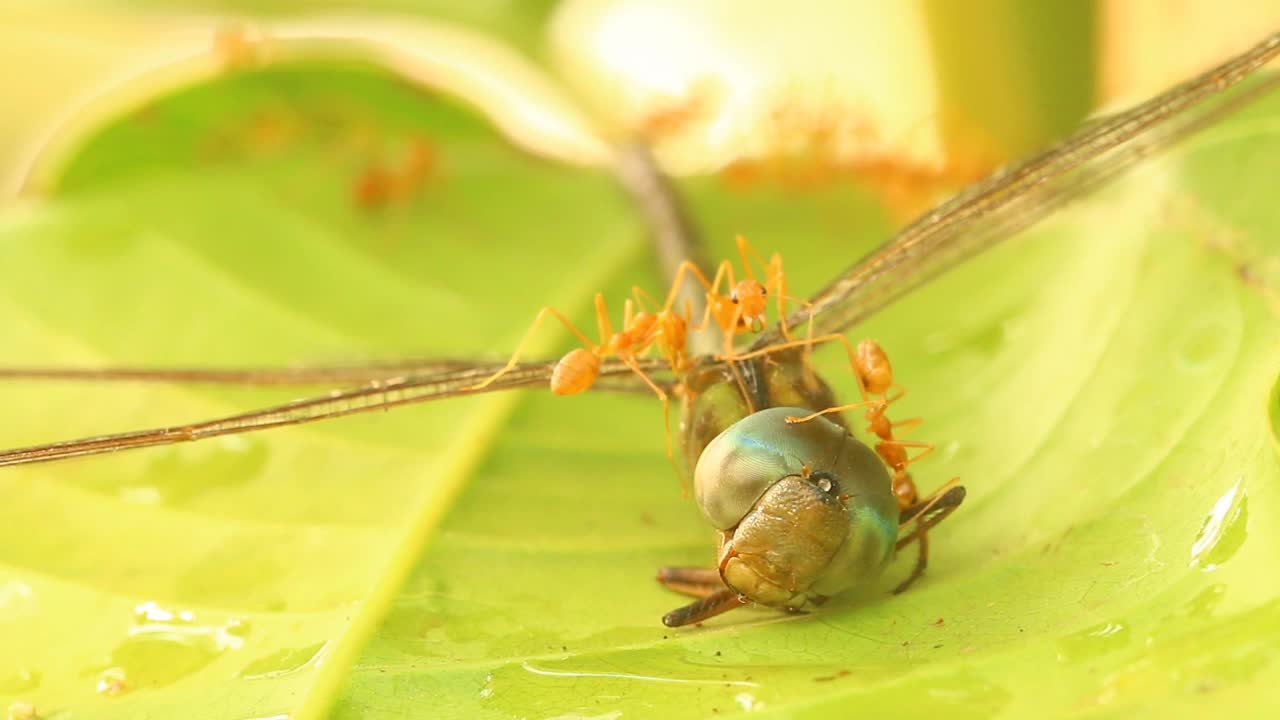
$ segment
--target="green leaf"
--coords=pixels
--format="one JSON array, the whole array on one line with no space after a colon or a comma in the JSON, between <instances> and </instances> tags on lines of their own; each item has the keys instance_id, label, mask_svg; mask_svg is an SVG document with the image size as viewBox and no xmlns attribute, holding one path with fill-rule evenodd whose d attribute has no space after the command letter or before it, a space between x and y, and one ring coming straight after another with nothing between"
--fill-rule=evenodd
<instances>
[{"instance_id":1,"label":"green leaf","mask_svg":"<svg viewBox=\"0 0 1280 720\"><path fill-rule=\"evenodd\" d=\"M1280 581L1271 570L1277 550L1276 380L1280 330L1272 307L1277 287L1240 279L1273 266L1280 250L1267 182L1280 158L1280 98L1273 97L1084 204L939 280L858 329L886 346L909 393L901 414L928 420L916 435L940 446L915 475L927 490L956 475L970 490L969 501L936 532L928 579L900 597L886 594L905 569L900 561L880 586L798 618L767 611L739 611L696 628L667 630L658 616L683 602L650 579L661 564L711 564L711 533L677 492L647 424L625 400L526 397L467 487L350 678L337 717L379 718L421 714L474 717L708 717L762 710L789 717L959 717L1246 712L1276 703ZM840 240L858 236L856 226L823 233L822 208L807 198L730 194L700 186L697 209L716 231L739 229L794 258L802 292L859 254ZM851 394L847 371L831 356L824 367Z\"/></svg>"},{"instance_id":2,"label":"green leaf","mask_svg":"<svg viewBox=\"0 0 1280 720\"><path fill-rule=\"evenodd\" d=\"M710 563L712 539L663 458L658 404L645 397L560 397L537 392L453 402L219 442L0 472L0 700L31 699L43 713L71 710L74 717L315 717L346 678L337 717L700 717L772 710L776 715L839 716L878 711L894 717L1247 710L1276 702L1277 327L1266 282L1279 248L1267 183L1280 156L1280 101L1273 98L1016 243L974 260L858 329L889 349L901 382L910 388L902 415L928 422L915 434L940 446L916 475L926 490L958 474L969 500L936 534L925 581L897 597L887 595L904 562L881 585L799 617L743 609L699 628L668 631L657 618L683 600L662 590L650 578L660 564ZM635 282L657 287L633 219L607 178L551 169L501 146L482 123L449 104L356 66L290 69L223 78L112 125L85 147L65 171L61 198L0 216L0 364L207 364L208 366L381 356L388 352L503 356L543 302L583 313L596 288L617 299ZM703 179L687 185L720 254L734 231L785 254L796 294L808 294L884 236L883 219L865 198L837 185L814 195L755 188L740 193ZM19 385L1 387L0 433L10 445L217 415L280 397L279 393L209 389ZM410 140L425 135L440 151L440 175L412 200L371 213L354 203L351 183L375 159L393 162ZM136 687L118 698L95 694L99 670L123 665ZM350 150L363 127L384 138L385 159ZM296 132L256 134L261 111L285 114ZM848 374L835 353L820 368L850 395ZM361 657L356 652L373 624L382 623Z\"/></svg>"}]
</instances>

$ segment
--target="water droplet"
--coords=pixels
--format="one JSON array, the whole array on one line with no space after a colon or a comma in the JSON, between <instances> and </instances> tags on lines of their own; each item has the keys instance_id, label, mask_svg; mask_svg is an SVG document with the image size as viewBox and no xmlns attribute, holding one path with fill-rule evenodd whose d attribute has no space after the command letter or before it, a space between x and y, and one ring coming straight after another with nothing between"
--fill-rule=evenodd
<instances>
[{"instance_id":1,"label":"water droplet","mask_svg":"<svg viewBox=\"0 0 1280 720\"><path fill-rule=\"evenodd\" d=\"M188 624L194 622L194 614L189 611L180 611L176 614L172 611L166 609L151 601L147 601L136 606L134 612L135 623L141 624L150 623L160 623L173 622L177 620Z\"/></svg>"},{"instance_id":2,"label":"water droplet","mask_svg":"<svg viewBox=\"0 0 1280 720\"><path fill-rule=\"evenodd\" d=\"M98 693L111 697L122 695L129 690L127 671L116 666L105 670L100 675L96 687Z\"/></svg>"},{"instance_id":3,"label":"water droplet","mask_svg":"<svg viewBox=\"0 0 1280 720\"><path fill-rule=\"evenodd\" d=\"M0 586L0 620L14 620L32 615L35 610L35 594L31 587L24 583L15 581Z\"/></svg>"},{"instance_id":4,"label":"water droplet","mask_svg":"<svg viewBox=\"0 0 1280 720\"><path fill-rule=\"evenodd\" d=\"M0 678L0 694L15 695L37 689L41 681L41 673L24 668L6 676Z\"/></svg>"},{"instance_id":5,"label":"water droplet","mask_svg":"<svg viewBox=\"0 0 1280 720\"><path fill-rule=\"evenodd\" d=\"M1231 558L1243 543L1247 535L1247 495L1244 489L1244 478L1240 478L1216 501L1195 539L1190 552L1190 567L1200 566L1203 571L1211 571Z\"/></svg>"},{"instance_id":6,"label":"water droplet","mask_svg":"<svg viewBox=\"0 0 1280 720\"><path fill-rule=\"evenodd\" d=\"M1104 680L1093 702L1100 704L1114 703L1134 707L1146 699L1175 697L1179 693L1203 693L1255 682L1258 674L1273 663L1275 658L1273 633L1266 632L1280 620L1280 602L1274 600L1240 613L1219 617L1211 622L1181 622L1165 620L1155 625L1141 653L1131 662L1111 672Z\"/></svg>"},{"instance_id":7,"label":"water droplet","mask_svg":"<svg viewBox=\"0 0 1280 720\"><path fill-rule=\"evenodd\" d=\"M172 610L151 602L144 602L134 608L135 627L130 628L127 638L112 651L111 660L115 671L119 671L130 689L168 685L203 668L224 651L243 647L247 627L234 617L219 625L198 623L194 613L186 610ZM110 687L110 680L99 680L99 693L118 694L102 688Z\"/></svg>"},{"instance_id":8,"label":"water droplet","mask_svg":"<svg viewBox=\"0 0 1280 720\"><path fill-rule=\"evenodd\" d=\"M1122 622L1105 622L1085 629L1059 639L1057 644L1059 661L1073 663L1091 659L1109 653L1126 645L1131 639L1128 627Z\"/></svg>"},{"instance_id":9,"label":"water droplet","mask_svg":"<svg viewBox=\"0 0 1280 720\"><path fill-rule=\"evenodd\" d=\"M229 635L238 638L243 639L247 637L251 628L250 624L238 618L230 618L224 626L225 632Z\"/></svg>"},{"instance_id":10,"label":"water droplet","mask_svg":"<svg viewBox=\"0 0 1280 720\"><path fill-rule=\"evenodd\" d=\"M240 676L249 680L276 678L291 674L318 662L327 644L324 642L299 648L284 649L259 658L253 661L240 671Z\"/></svg>"},{"instance_id":11,"label":"water droplet","mask_svg":"<svg viewBox=\"0 0 1280 720\"><path fill-rule=\"evenodd\" d=\"M750 712L761 711L765 709L765 704L757 699L749 693L745 692L741 692L734 696L734 701L746 712Z\"/></svg>"},{"instance_id":12,"label":"water droplet","mask_svg":"<svg viewBox=\"0 0 1280 720\"><path fill-rule=\"evenodd\" d=\"M9 705L7 714L8 720L37 720L38 716L33 705L27 702L19 701Z\"/></svg>"}]
</instances>

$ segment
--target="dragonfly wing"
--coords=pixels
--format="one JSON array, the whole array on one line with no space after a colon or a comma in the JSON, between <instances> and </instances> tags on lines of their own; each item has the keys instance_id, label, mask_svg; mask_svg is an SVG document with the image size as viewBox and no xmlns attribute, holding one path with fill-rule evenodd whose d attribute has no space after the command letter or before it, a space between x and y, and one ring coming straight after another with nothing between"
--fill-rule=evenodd
<instances>
[{"instance_id":1,"label":"dragonfly wing","mask_svg":"<svg viewBox=\"0 0 1280 720\"><path fill-rule=\"evenodd\" d=\"M172 426L84 438L0 452L0 467L51 461L75 457L201 440L224 435L245 433L386 409L406 405L513 389L548 385L555 363L524 363L482 389L474 386L490 377L498 366L471 365L430 374L382 378L356 387L215 419ZM624 388L630 387L625 377L634 371L620 361L602 363L601 376L609 383ZM640 361L638 366L648 374L663 370L661 360Z\"/></svg>"},{"instance_id":2,"label":"dragonfly wing","mask_svg":"<svg viewBox=\"0 0 1280 720\"><path fill-rule=\"evenodd\" d=\"M973 184L897 233L889 242L869 254L810 299L811 307L794 312L788 320L788 327L805 326L812 312L817 333L843 332L927 280L1041 220L1056 209L1094 189L1142 159L1211 124L1259 96L1280 86L1280 77L1272 76L1233 94L1225 91L1280 54L1280 33L1275 33L1248 51L1129 110L1094 121L1069 138L1029 160L998 171ZM758 336L751 349L762 348L782 341L780 330L774 327Z\"/></svg>"},{"instance_id":3,"label":"dragonfly wing","mask_svg":"<svg viewBox=\"0 0 1280 720\"><path fill-rule=\"evenodd\" d=\"M434 358L351 365L303 365L283 367L224 367L131 367L125 366L98 368L58 367L0 367L0 382L15 381L126 382L227 385L249 387L312 386L337 386L374 383L391 379L437 375L467 371L482 378L496 373L506 365L499 361L487 362L463 359ZM640 378L632 374L605 377L592 387L593 391L643 393L652 392ZM538 368L550 365L555 361L533 361L517 364L516 370Z\"/></svg>"},{"instance_id":4,"label":"dragonfly wing","mask_svg":"<svg viewBox=\"0 0 1280 720\"><path fill-rule=\"evenodd\" d=\"M67 381L211 384L249 386L336 386L369 383L387 379L429 375L468 370L491 374L504 367L502 361L484 362L461 359L411 359L400 361L344 365L304 365L284 367L225 368L209 367L170 368L138 367L79 368L71 367L0 367L0 381L40 380ZM520 366L543 366L546 362L534 362Z\"/></svg>"}]
</instances>

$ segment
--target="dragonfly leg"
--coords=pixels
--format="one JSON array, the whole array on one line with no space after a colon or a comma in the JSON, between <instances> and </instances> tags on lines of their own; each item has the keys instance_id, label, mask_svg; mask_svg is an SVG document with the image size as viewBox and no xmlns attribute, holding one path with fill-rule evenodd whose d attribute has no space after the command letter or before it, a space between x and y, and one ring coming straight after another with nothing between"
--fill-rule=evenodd
<instances>
[{"instance_id":1,"label":"dragonfly leg","mask_svg":"<svg viewBox=\"0 0 1280 720\"><path fill-rule=\"evenodd\" d=\"M922 533L916 538L917 552L916 561L910 574L892 590L892 594L899 594L906 591L916 581L923 575L927 567L929 544L927 534Z\"/></svg>"},{"instance_id":2,"label":"dragonfly leg","mask_svg":"<svg viewBox=\"0 0 1280 720\"><path fill-rule=\"evenodd\" d=\"M914 541L918 544L918 553L916 562L910 575L893 590L895 594L903 592L924 573L928 562L928 531L948 517L963 501L966 495L965 488L957 484L958 478L954 478L928 497L901 511L899 528L903 528L912 523L916 524L909 533L899 538L895 549L900 550Z\"/></svg>"},{"instance_id":3,"label":"dragonfly leg","mask_svg":"<svg viewBox=\"0 0 1280 720\"><path fill-rule=\"evenodd\" d=\"M677 592L699 598L705 598L725 588L718 571L714 568L674 566L659 568L656 578L664 587Z\"/></svg>"},{"instance_id":4,"label":"dragonfly leg","mask_svg":"<svg viewBox=\"0 0 1280 720\"><path fill-rule=\"evenodd\" d=\"M663 616L662 620L663 624L669 627L678 627L701 622L705 620L743 606L747 602L733 591L726 588L670 612Z\"/></svg>"}]
</instances>

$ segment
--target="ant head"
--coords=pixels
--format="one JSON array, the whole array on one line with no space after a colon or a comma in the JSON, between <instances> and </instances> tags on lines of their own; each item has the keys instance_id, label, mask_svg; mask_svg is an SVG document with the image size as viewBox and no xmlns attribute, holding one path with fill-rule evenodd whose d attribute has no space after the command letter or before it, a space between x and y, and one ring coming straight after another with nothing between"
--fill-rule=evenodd
<instances>
[{"instance_id":1,"label":"ant head","mask_svg":"<svg viewBox=\"0 0 1280 720\"><path fill-rule=\"evenodd\" d=\"M730 298L733 303L741 306L743 317L760 317L764 315L768 298L767 290L763 284L754 280L741 280L731 290Z\"/></svg>"}]
</instances>

